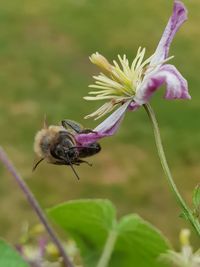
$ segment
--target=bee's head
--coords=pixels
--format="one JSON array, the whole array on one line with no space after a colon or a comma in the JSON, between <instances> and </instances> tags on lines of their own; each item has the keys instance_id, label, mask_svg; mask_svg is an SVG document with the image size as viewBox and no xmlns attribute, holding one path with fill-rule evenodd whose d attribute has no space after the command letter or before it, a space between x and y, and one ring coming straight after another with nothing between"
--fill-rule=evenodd
<instances>
[{"instance_id":1,"label":"bee's head","mask_svg":"<svg viewBox=\"0 0 200 267\"><path fill-rule=\"evenodd\" d=\"M75 142L72 134L65 130L66 131L59 131L56 138L55 137L54 143L53 141L50 148L50 152L53 158L54 157L56 159L58 164L69 165L74 163L72 162L75 162L78 156L78 151L76 147L75 146Z\"/></svg>"},{"instance_id":2,"label":"bee's head","mask_svg":"<svg viewBox=\"0 0 200 267\"><path fill-rule=\"evenodd\" d=\"M57 126L51 125L51 126L44 128L37 132L35 136L34 145L34 150L35 154L39 157L45 158L48 155L51 144L55 141L58 135L58 133L64 128L61 126Z\"/></svg>"}]
</instances>

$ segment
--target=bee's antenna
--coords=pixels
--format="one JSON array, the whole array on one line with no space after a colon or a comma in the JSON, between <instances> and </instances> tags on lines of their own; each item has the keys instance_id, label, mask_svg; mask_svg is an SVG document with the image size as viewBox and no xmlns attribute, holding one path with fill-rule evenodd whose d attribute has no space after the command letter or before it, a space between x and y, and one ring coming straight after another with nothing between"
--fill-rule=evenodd
<instances>
[{"instance_id":1,"label":"bee's antenna","mask_svg":"<svg viewBox=\"0 0 200 267\"><path fill-rule=\"evenodd\" d=\"M45 113L44 115L43 128L46 129L48 128L47 117L47 115Z\"/></svg>"},{"instance_id":2,"label":"bee's antenna","mask_svg":"<svg viewBox=\"0 0 200 267\"><path fill-rule=\"evenodd\" d=\"M68 155L66 155L68 159L69 163L69 164L71 168L78 180L80 180L80 178L74 168L72 163L71 163L69 158Z\"/></svg>"},{"instance_id":3,"label":"bee's antenna","mask_svg":"<svg viewBox=\"0 0 200 267\"><path fill-rule=\"evenodd\" d=\"M39 161L38 160L34 166L33 165L32 171L34 171L37 167L44 159L45 158L41 158Z\"/></svg>"}]
</instances>

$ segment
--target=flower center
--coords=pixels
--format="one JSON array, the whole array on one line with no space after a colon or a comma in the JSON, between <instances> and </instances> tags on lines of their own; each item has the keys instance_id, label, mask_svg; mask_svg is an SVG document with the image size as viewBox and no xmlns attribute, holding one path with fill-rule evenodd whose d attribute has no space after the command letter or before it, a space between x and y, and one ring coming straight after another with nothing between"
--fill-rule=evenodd
<instances>
[{"instance_id":1,"label":"flower center","mask_svg":"<svg viewBox=\"0 0 200 267\"><path fill-rule=\"evenodd\" d=\"M142 81L144 74L146 70L145 66L151 61L151 57L143 62L144 57L145 53L145 49L139 48L135 58L131 65L125 54L122 58L119 54L118 57L119 63L114 60L113 65L109 63L107 59L98 53L94 54L90 57L91 62L99 66L102 71L98 76L94 76L95 84L88 86L92 88L98 89L98 91L91 91L89 94L94 96L85 97L85 99L90 100L96 100L109 99L122 100L122 98L129 99L134 96L138 87Z\"/></svg>"},{"instance_id":2,"label":"flower center","mask_svg":"<svg viewBox=\"0 0 200 267\"><path fill-rule=\"evenodd\" d=\"M156 69L166 61L160 62L154 66L150 64L153 55L145 60L144 61L145 52L145 48L141 49L141 46L137 52L135 59L130 64L125 54L122 58L119 54L118 57L118 62L114 60L112 64L103 56L98 53L92 54L90 58L91 62L96 65L100 68L102 72L97 76L92 76L95 80L95 84L89 86L90 88L94 88L97 90L89 92L89 96L84 97L84 99L89 100L109 100L95 112L85 117L94 117L94 116L98 118L111 111L118 104L123 103L127 101L133 100L136 93L139 89L145 75ZM169 60L170 58L166 59Z\"/></svg>"}]
</instances>

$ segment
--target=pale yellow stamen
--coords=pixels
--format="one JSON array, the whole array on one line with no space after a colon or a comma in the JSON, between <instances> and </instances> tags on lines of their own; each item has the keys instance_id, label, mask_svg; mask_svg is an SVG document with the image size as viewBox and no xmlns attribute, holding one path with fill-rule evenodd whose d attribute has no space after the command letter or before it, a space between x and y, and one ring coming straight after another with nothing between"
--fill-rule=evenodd
<instances>
[{"instance_id":1,"label":"pale yellow stamen","mask_svg":"<svg viewBox=\"0 0 200 267\"><path fill-rule=\"evenodd\" d=\"M101 68L103 71L110 72L112 67L112 66L105 57L100 54L97 51L96 53L91 55L91 57L89 57L90 61L94 64Z\"/></svg>"},{"instance_id":2,"label":"pale yellow stamen","mask_svg":"<svg viewBox=\"0 0 200 267\"><path fill-rule=\"evenodd\" d=\"M105 57L98 53L92 54L90 58L91 62L101 68L102 72L97 76L92 76L95 80L95 84L89 86L90 88L94 88L98 90L96 90L89 92L89 96L84 97L85 100L110 100L106 103L96 111L85 117L87 118L91 117L95 117L99 118L109 112L118 104L123 103L129 100L133 99L142 82L145 75L157 69L161 65L173 57L168 58L157 64L155 66L150 64L153 55L145 60L144 61L145 52L145 48L139 47L135 59L130 64L125 54L122 58L119 54L118 57L118 62L113 59L113 65L109 63L109 62Z\"/></svg>"}]
</instances>

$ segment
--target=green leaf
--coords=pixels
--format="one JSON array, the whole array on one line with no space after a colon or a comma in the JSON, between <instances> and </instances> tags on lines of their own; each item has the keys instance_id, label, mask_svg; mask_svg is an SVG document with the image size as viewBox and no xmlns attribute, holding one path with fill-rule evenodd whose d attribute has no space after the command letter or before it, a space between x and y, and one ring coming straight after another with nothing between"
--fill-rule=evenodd
<instances>
[{"instance_id":1,"label":"green leaf","mask_svg":"<svg viewBox=\"0 0 200 267\"><path fill-rule=\"evenodd\" d=\"M81 251L82 256L85 264L84 266L89 266L94 267L100 257L101 253L109 232L112 228L115 221L115 209L110 201L106 200L78 200L65 203L49 210L49 214L54 220L60 226L75 239Z\"/></svg>"},{"instance_id":2,"label":"green leaf","mask_svg":"<svg viewBox=\"0 0 200 267\"><path fill-rule=\"evenodd\" d=\"M124 267L122 266L131 267L135 266L144 267L161 267L168 266L159 260L160 254L166 252L169 248L169 243L159 231L150 224L137 215L131 214L122 218L118 225L119 236L115 247L115 251L111 260L110 266L117 267Z\"/></svg>"},{"instance_id":3,"label":"green leaf","mask_svg":"<svg viewBox=\"0 0 200 267\"><path fill-rule=\"evenodd\" d=\"M27 267L29 266L15 250L4 241L0 239L0 267Z\"/></svg>"},{"instance_id":4,"label":"green leaf","mask_svg":"<svg viewBox=\"0 0 200 267\"><path fill-rule=\"evenodd\" d=\"M110 201L106 200L79 200L77 201L71 201L53 208L49 212L50 217L70 235L74 238L81 252L85 267L95 267L101 255L110 231L114 229L116 230L118 235L111 258L109 263L109 267L131 267L135 266L142 267L164 267L166 265L158 260L160 254L165 252L169 247L168 243L161 233L137 215L128 215L122 218L118 224L116 221L116 214L115 209Z\"/></svg>"},{"instance_id":5,"label":"green leaf","mask_svg":"<svg viewBox=\"0 0 200 267\"><path fill-rule=\"evenodd\" d=\"M184 211L182 211L179 215L179 217L187 221L189 220L188 217L188 213Z\"/></svg>"},{"instance_id":6,"label":"green leaf","mask_svg":"<svg viewBox=\"0 0 200 267\"><path fill-rule=\"evenodd\" d=\"M196 186L196 187L193 192L193 203L196 210L198 210L200 207L200 185Z\"/></svg>"}]
</instances>

